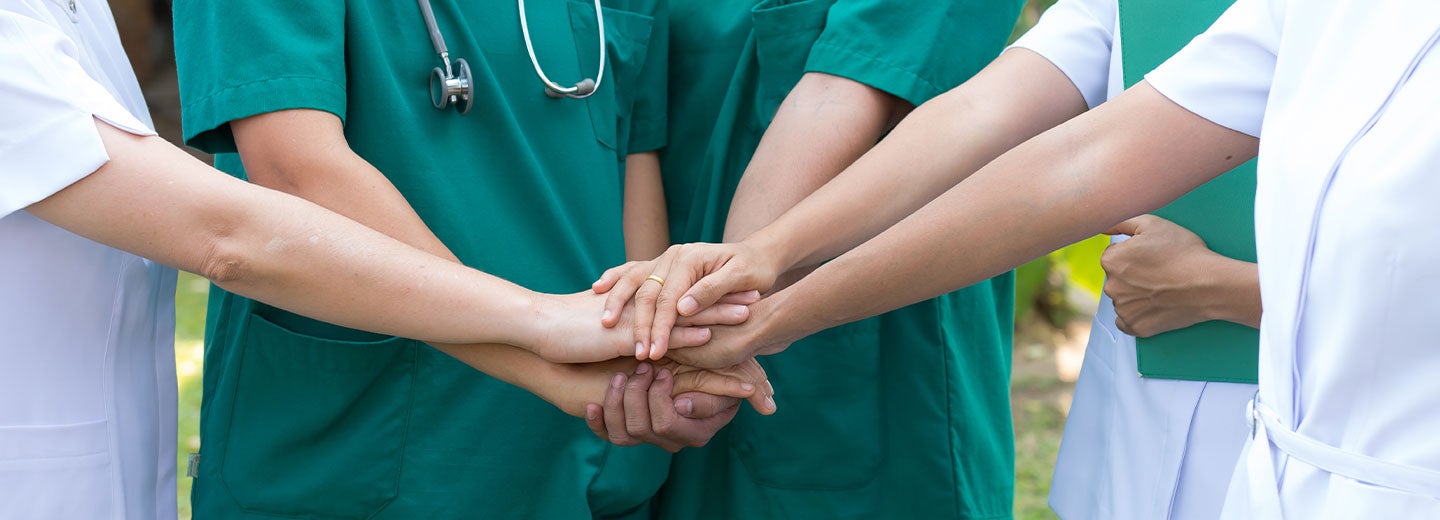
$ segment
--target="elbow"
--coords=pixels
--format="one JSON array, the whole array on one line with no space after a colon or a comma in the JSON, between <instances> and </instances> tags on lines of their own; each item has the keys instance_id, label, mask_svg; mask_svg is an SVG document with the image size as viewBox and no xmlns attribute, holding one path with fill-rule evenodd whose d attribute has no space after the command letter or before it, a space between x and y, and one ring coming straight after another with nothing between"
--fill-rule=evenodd
<instances>
[{"instance_id":1,"label":"elbow","mask_svg":"<svg viewBox=\"0 0 1440 520\"><path fill-rule=\"evenodd\" d=\"M252 278L253 268L253 248L244 246L231 228L220 228L209 233L204 246L199 249L203 254L195 273L222 287L228 288L240 285Z\"/></svg>"}]
</instances>

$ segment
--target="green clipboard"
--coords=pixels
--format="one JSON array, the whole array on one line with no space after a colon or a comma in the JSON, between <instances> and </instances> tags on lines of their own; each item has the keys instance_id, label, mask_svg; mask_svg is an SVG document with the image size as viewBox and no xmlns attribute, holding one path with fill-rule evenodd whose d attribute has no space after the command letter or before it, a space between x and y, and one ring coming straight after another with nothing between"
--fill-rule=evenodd
<instances>
[{"instance_id":1,"label":"green clipboard","mask_svg":"<svg viewBox=\"0 0 1440 520\"><path fill-rule=\"evenodd\" d=\"M1251 383L1257 380L1259 335L1256 329L1230 322L1209 321L1147 338L1137 338L1138 372L1145 378ZM1124 81L1127 88L1142 80L1144 75L1158 66L1207 28L1232 4L1234 0L1119 0L1119 11ZM1256 182L1255 160L1251 160L1153 213L1187 228L1202 238L1211 249L1224 256L1251 262L1256 260L1253 211Z\"/></svg>"}]
</instances>

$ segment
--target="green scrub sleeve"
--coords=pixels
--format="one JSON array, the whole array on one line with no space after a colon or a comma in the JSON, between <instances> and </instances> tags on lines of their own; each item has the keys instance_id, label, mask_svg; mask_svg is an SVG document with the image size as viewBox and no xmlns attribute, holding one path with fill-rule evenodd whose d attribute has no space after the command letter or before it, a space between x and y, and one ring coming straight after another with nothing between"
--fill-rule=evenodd
<instances>
[{"instance_id":1,"label":"green scrub sleeve","mask_svg":"<svg viewBox=\"0 0 1440 520\"><path fill-rule=\"evenodd\" d=\"M300 2L277 2L270 0L173 0L175 45L181 103L183 135L187 144L210 153L236 152L229 121L284 109L313 109L327 111L344 119L346 103L345 1L341 0L308 0Z\"/></svg>"},{"instance_id":2,"label":"green scrub sleeve","mask_svg":"<svg viewBox=\"0 0 1440 520\"><path fill-rule=\"evenodd\" d=\"M812 48L806 64L806 72L820 72L848 78L889 93L917 105L964 82L991 61L1003 48L1019 15L1023 0L837 0L829 11L824 31Z\"/></svg>"},{"instance_id":3,"label":"green scrub sleeve","mask_svg":"<svg viewBox=\"0 0 1440 520\"><path fill-rule=\"evenodd\" d=\"M669 14L668 3L664 0L659 0L650 14L653 18L646 57L634 85L635 90L630 121L630 137L626 153L642 153L657 150L666 146L668 133L667 124L668 118L667 114L669 81Z\"/></svg>"}]
</instances>

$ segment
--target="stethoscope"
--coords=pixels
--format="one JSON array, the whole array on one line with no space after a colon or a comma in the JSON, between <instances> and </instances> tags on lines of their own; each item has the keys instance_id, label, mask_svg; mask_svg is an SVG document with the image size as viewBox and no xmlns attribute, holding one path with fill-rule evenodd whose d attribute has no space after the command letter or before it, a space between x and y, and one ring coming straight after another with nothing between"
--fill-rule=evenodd
<instances>
[{"instance_id":1,"label":"stethoscope","mask_svg":"<svg viewBox=\"0 0 1440 520\"><path fill-rule=\"evenodd\" d=\"M419 5L433 45L444 66L434 68L430 77L430 94L433 105L438 109L444 110L453 103L462 115L468 113L472 105L473 79L469 65L462 57L455 60L458 75L453 69L448 50L434 16L429 0L418 0ZM569 87L562 87L551 80L544 72L536 57L529 31L524 0L517 0L523 37L530 60L538 77L544 84L546 95L553 98L584 99L597 91L603 79L606 59L606 42L602 9L600 0L594 0L600 55L598 69L594 79L585 78Z\"/></svg>"}]
</instances>

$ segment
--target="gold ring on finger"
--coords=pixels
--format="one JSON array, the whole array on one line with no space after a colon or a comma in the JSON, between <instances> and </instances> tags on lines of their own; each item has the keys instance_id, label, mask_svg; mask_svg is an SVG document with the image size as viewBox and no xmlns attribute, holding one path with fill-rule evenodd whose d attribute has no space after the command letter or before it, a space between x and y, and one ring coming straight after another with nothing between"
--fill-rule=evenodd
<instances>
[{"instance_id":1,"label":"gold ring on finger","mask_svg":"<svg viewBox=\"0 0 1440 520\"><path fill-rule=\"evenodd\" d=\"M653 281L657 283L662 287L666 284L664 279L658 276L654 275L649 275L645 281Z\"/></svg>"}]
</instances>

